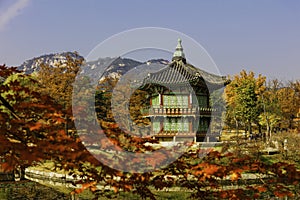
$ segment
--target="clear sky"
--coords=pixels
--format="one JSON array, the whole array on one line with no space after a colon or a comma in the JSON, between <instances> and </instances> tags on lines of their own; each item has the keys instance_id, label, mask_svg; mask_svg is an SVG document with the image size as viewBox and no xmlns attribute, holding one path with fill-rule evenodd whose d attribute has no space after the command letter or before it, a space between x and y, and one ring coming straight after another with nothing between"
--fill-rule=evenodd
<instances>
[{"instance_id":1,"label":"clear sky","mask_svg":"<svg viewBox=\"0 0 300 200\"><path fill-rule=\"evenodd\" d=\"M113 35L129 29L143 27L159 27L168 28L179 31L193 38L205 48L217 65L223 75L239 73L242 69L251 70L257 74L261 73L271 78L277 78L285 80L293 80L300 79L300 1L294 0L193 0L186 1L182 0L94 0L0 0L0 62L9 65L19 65L25 60L45 54L56 52L71 51L78 51L81 55L85 56L99 43Z\"/></svg>"}]
</instances>

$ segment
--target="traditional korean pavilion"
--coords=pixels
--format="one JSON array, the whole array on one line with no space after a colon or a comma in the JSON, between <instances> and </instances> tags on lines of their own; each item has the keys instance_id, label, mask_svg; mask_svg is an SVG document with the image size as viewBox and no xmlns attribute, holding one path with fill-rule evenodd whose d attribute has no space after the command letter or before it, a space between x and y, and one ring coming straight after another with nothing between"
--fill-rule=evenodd
<instances>
[{"instance_id":1,"label":"traditional korean pavilion","mask_svg":"<svg viewBox=\"0 0 300 200\"><path fill-rule=\"evenodd\" d=\"M187 63L180 38L171 62L165 67L160 70L153 73L149 73L147 77L143 80L143 84L140 89L149 92L149 106L143 117L149 118L151 122L151 135L161 141L177 141L190 140L198 142L207 141L216 141L220 134L211 132L209 127L210 125L212 112L216 111L210 106L210 93L215 90L224 87L227 83L225 77L219 76L206 72Z\"/></svg>"}]
</instances>

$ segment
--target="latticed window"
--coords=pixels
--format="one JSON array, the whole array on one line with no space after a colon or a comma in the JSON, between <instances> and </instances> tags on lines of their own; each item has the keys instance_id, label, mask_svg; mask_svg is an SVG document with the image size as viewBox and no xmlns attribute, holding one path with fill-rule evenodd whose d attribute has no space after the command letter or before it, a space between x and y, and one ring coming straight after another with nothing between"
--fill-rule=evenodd
<instances>
[{"instance_id":1,"label":"latticed window","mask_svg":"<svg viewBox=\"0 0 300 200\"><path fill-rule=\"evenodd\" d=\"M183 132L183 119L179 119L177 122L177 128L178 132Z\"/></svg>"},{"instance_id":2,"label":"latticed window","mask_svg":"<svg viewBox=\"0 0 300 200\"><path fill-rule=\"evenodd\" d=\"M155 108L159 108L160 104L159 96L155 96L153 97L152 98L152 107Z\"/></svg>"},{"instance_id":3,"label":"latticed window","mask_svg":"<svg viewBox=\"0 0 300 200\"><path fill-rule=\"evenodd\" d=\"M181 119L177 121L177 128L178 132L189 132L189 123L188 118L181 118Z\"/></svg>"},{"instance_id":4,"label":"latticed window","mask_svg":"<svg viewBox=\"0 0 300 200\"><path fill-rule=\"evenodd\" d=\"M179 132L183 131L183 127L184 129L182 121L177 119L178 118L165 118L164 123L164 130L166 131Z\"/></svg>"},{"instance_id":5,"label":"latticed window","mask_svg":"<svg viewBox=\"0 0 300 200\"><path fill-rule=\"evenodd\" d=\"M171 118L170 120L171 126L171 131L178 131L177 126L178 128L178 124L176 119L175 118Z\"/></svg>"},{"instance_id":6,"label":"latticed window","mask_svg":"<svg viewBox=\"0 0 300 200\"><path fill-rule=\"evenodd\" d=\"M188 100L188 96L184 95L185 96L179 95L164 95L163 97L163 101L164 107L169 108L188 108L188 104L189 104Z\"/></svg>"},{"instance_id":7,"label":"latticed window","mask_svg":"<svg viewBox=\"0 0 300 200\"><path fill-rule=\"evenodd\" d=\"M170 108L170 100L169 95L164 95L163 98L163 104L165 108Z\"/></svg>"},{"instance_id":8,"label":"latticed window","mask_svg":"<svg viewBox=\"0 0 300 200\"><path fill-rule=\"evenodd\" d=\"M200 131L207 131L208 129L208 121L205 119L201 119L199 124L198 129Z\"/></svg>"},{"instance_id":9,"label":"latticed window","mask_svg":"<svg viewBox=\"0 0 300 200\"><path fill-rule=\"evenodd\" d=\"M189 132L189 122L188 118L165 118L164 123L164 131L181 132Z\"/></svg>"},{"instance_id":10,"label":"latticed window","mask_svg":"<svg viewBox=\"0 0 300 200\"><path fill-rule=\"evenodd\" d=\"M188 96L181 96L182 100L182 108L188 108L189 103L188 100L189 102Z\"/></svg>"},{"instance_id":11,"label":"latticed window","mask_svg":"<svg viewBox=\"0 0 300 200\"><path fill-rule=\"evenodd\" d=\"M206 108L208 104L207 99L207 97L205 96L199 96L197 97L199 105L199 106L203 108Z\"/></svg>"},{"instance_id":12,"label":"latticed window","mask_svg":"<svg viewBox=\"0 0 300 200\"><path fill-rule=\"evenodd\" d=\"M189 132L189 123L188 118L184 118L183 121L183 132Z\"/></svg>"},{"instance_id":13,"label":"latticed window","mask_svg":"<svg viewBox=\"0 0 300 200\"><path fill-rule=\"evenodd\" d=\"M176 96L177 98L177 108L182 108L183 104L183 99L181 95Z\"/></svg>"},{"instance_id":14,"label":"latticed window","mask_svg":"<svg viewBox=\"0 0 300 200\"><path fill-rule=\"evenodd\" d=\"M154 133L159 133L161 128L160 127L160 122L158 121L154 121L153 124L153 129Z\"/></svg>"},{"instance_id":15,"label":"latticed window","mask_svg":"<svg viewBox=\"0 0 300 200\"><path fill-rule=\"evenodd\" d=\"M189 104L188 100L188 96L177 95L176 98L177 96L177 106L175 107L180 108L188 108L188 102Z\"/></svg>"},{"instance_id":16,"label":"latticed window","mask_svg":"<svg viewBox=\"0 0 300 200\"><path fill-rule=\"evenodd\" d=\"M169 96L170 102L169 100L170 108L176 108L177 106L177 97L173 95L171 95Z\"/></svg>"},{"instance_id":17,"label":"latticed window","mask_svg":"<svg viewBox=\"0 0 300 200\"><path fill-rule=\"evenodd\" d=\"M169 119L167 118L165 118L164 123L164 131L171 131L171 124Z\"/></svg>"}]
</instances>

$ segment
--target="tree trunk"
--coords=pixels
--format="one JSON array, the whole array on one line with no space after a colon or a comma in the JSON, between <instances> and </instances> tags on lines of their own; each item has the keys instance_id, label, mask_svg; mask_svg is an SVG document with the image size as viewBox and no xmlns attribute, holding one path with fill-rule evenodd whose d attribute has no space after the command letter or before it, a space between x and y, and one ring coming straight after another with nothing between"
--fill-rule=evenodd
<instances>
[{"instance_id":1,"label":"tree trunk","mask_svg":"<svg viewBox=\"0 0 300 200\"><path fill-rule=\"evenodd\" d=\"M271 124L271 122L269 128L270 128L269 132L270 130L269 135L269 140L272 141L272 137L273 131L275 132L277 131L274 131L274 126L276 126Z\"/></svg>"},{"instance_id":2,"label":"tree trunk","mask_svg":"<svg viewBox=\"0 0 300 200\"><path fill-rule=\"evenodd\" d=\"M270 141L271 135L270 124L268 120L267 122L267 141Z\"/></svg>"},{"instance_id":3,"label":"tree trunk","mask_svg":"<svg viewBox=\"0 0 300 200\"><path fill-rule=\"evenodd\" d=\"M251 119L250 121L249 119L248 124L249 135L252 136L252 130Z\"/></svg>"},{"instance_id":4,"label":"tree trunk","mask_svg":"<svg viewBox=\"0 0 300 200\"><path fill-rule=\"evenodd\" d=\"M67 136L68 134L68 116L66 113L65 118L65 132Z\"/></svg>"},{"instance_id":5,"label":"tree trunk","mask_svg":"<svg viewBox=\"0 0 300 200\"><path fill-rule=\"evenodd\" d=\"M259 134L262 134L262 127L257 121L257 123Z\"/></svg>"},{"instance_id":6,"label":"tree trunk","mask_svg":"<svg viewBox=\"0 0 300 200\"><path fill-rule=\"evenodd\" d=\"M235 118L236 132L237 137L239 135L239 131L238 120Z\"/></svg>"}]
</instances>

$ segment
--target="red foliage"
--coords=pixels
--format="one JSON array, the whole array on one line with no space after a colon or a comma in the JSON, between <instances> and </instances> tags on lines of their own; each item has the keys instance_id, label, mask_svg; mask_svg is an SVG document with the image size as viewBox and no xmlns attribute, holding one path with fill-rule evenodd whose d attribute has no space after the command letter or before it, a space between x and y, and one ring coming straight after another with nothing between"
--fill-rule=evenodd
<instances>
[{"instance_id":1,"label":"red foliage","mask_svg":"<svg viewBox=\"0 0 300 200\"><path fill-rule=\"evenodd\" d=\"M26 167L31 165L38 161L52 159L58 167L68 170L77 170L84 179L81 180L82 187L73 191L73 195L88 189L97 193L96 185L100 183L106 186L111 186L116 193L120 191L132 191L139 194L143 198L156 199L154 195L149 188L153 187L160 190L174 186L179 186L191 191L192 197L206 199L249 199L258 198L266 194L279 197L294 196L293 190L287 186L297 187L300 180L300 172L292 165L286 163L264 164L255 157L247 156L240 157L231 153L211 151L203 158L201 157L208 152L202 149L192 152L186 152L169 166L154 172L140 173L120 172L101 163L87 151L77 136L68 134L65 129L66 119L61 106L49 96L38 93L34 89L16 80L7 85L0 84L0 158L6 161L0 165L4 171L11 171L19 166ZM103 130L81 137L88 142L98 142L102 148L117 151L129 151L141 153L154 150L144 145L147 142L158 142L149 138L141 138L133 136L119 129L118 125L114 122L104 123L102 123ZM144 160L135 157L131 160L121 160L121 164L138 166L142 164L154 168L170 156L172 152L160 152L155 154L154 158L149 157ZM232 189L226 186L238 184L243 173L253 173L267 176L260 182L244 188ZM0 66L0 77L5 79L16 73L16 69ZM117 154L107 162L112 162L119 158ZM28 77L31 82L35 84L35 80ZM94 132L87 127L87 133ZM10 95L2 95L10 90ZM64 112L69 112L69 108L65 108ZM105 134L105 139L101 135ZM94 140L100 137L98 141Z\"/></svg>"}]
</instances>

